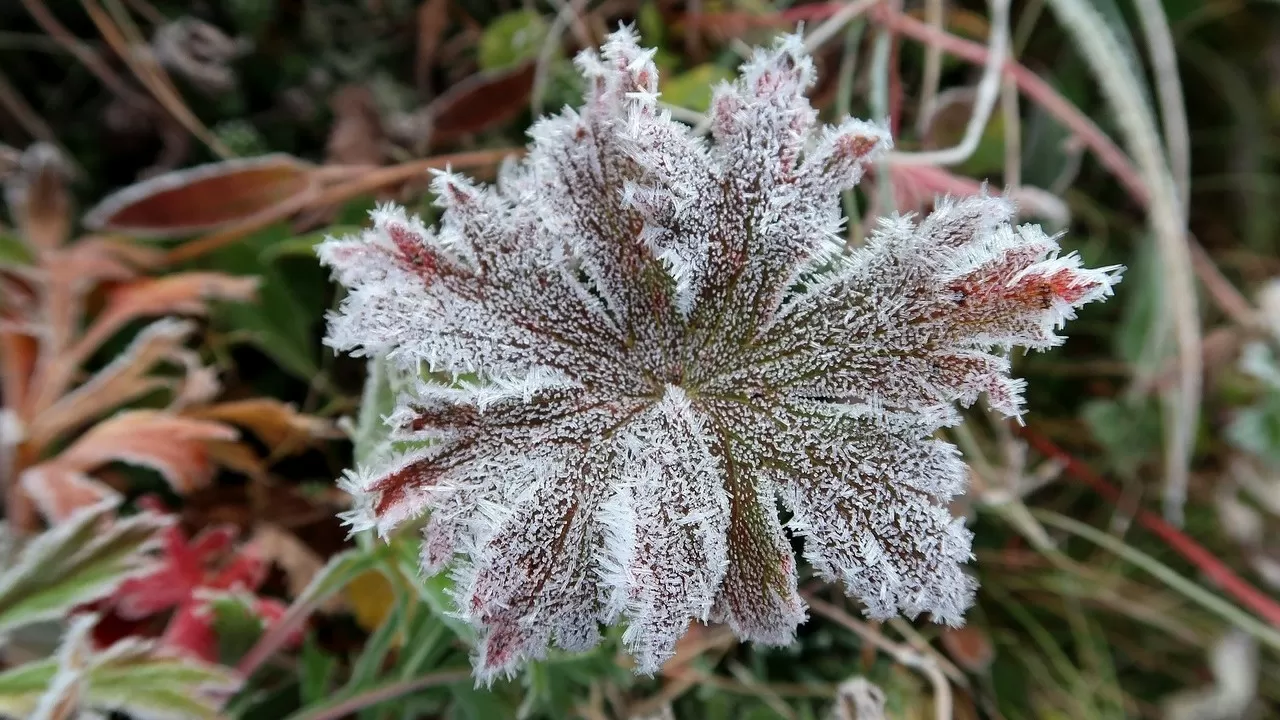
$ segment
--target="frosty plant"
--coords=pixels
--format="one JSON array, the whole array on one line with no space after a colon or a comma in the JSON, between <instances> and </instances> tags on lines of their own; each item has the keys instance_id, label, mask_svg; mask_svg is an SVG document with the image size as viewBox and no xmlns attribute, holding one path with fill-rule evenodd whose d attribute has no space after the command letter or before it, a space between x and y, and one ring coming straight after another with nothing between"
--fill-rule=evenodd
<instances>
[{"instance_id":1,"label":"frosty plant","mask_svg":"<svg viewBox=\"0 0 1280 720\"><path fill-rule=\"evenodd\" d=\"M959 625L975 588L960 566L971 557L970 534L946 506L964 487L965 469L954 447L931 437L981 395L1005 415L1020 413L1022 382L1009 377L1008 350L1056 346L1055 328L1081 305L1108 296L1119 269L1088 270L1035 226L1011 227L1012 205L991 195L944 202L919 224L906 217L884 220L862 250L844 253L838 197L891 142L886 130L858 119L822 128L804 95L815 73L796 36L754 55L737 82L716 89L708 143L659 110L654 56L625 28L577 59L588 85L584 106L538 122L527 157L505 168L489 189L447 172L434 180L443 222L434 230L395 207L381 207L361 237L327 240L319 253L351 293L331 322L329 344L402 367L482 378L477 383L420 384L387 420L412 450L350 473L344 485L357 499L349 522L384 534L429 510L422 564L432 574L454 561L458 610L482 633L476 675L487 682L556 647L581 651L598 643L600 625L626 620L625 644L645 674L658 669L692 620L726 622L745 640L787 644L806 612L796 589L796 564L777 509L780 499L815 571L859 598L872 618L929 613L937 621Z\"/></svg>"}]
</instances>

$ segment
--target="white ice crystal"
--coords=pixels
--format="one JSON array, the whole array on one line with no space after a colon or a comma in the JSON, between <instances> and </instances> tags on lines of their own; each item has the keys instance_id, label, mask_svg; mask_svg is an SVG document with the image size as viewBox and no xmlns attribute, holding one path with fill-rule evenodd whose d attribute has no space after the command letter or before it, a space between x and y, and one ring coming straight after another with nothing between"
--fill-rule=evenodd
<instances>
[{"instance_id":1,"label":"white ice crystal","mask_svg":"<svg viewBox=\"0 0 1280 720\"><path fill-rule=\"evenodd\" d=\"M927 219L887 219L861 251L843 253L838 198L891 141L883 128L857 120L822 128L805 97L814 69L795 36L753 56L737 81L715 90L709 143L657 109L658 75L649 53L625 27L577 60L588 86L584 106L536 123L528 156L504 167L494 188L445 172L433 184L444 212L440 228L428 228L396 207L379 207L362 236L327 240L319 253L350 293L331 321L328 341L334 348L455 375L475 374L481 383L448 388L425 385L402 401L392 419L399 438L434 441L415 453L349 474L343 485L358 497L351 523L383 532L429 511L422 563L428 572L455 567L459 610L482 634L476 675L485 682L557 647L578 651L598 643L600 623L626 622L624 641L642 673L657 671L692 620L727 622L744 640L788 644L806 611L796 589L796 563L778 513L781 500L817 574L842 583L874 619L923 613L956 625L973 599L974 583L960 568L970 557L970 534L946 506L964 487L964 468L955 448L931 437L981 395L1007 415L1020 413L1021 383L1009 377L1008 349L1056 346L1055 330L1078 306L1108 296L1118 269L1086 270L1036 226L1010 227L1013 207L994 196L942 202Z\"/></svg>"}]
</instances>

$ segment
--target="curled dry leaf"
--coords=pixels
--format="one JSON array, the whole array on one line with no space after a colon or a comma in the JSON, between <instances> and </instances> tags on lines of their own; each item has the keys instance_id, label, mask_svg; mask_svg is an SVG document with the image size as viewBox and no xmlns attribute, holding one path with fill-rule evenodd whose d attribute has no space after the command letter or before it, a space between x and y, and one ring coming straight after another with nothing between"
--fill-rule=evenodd
<instances>
[{"instance_id":1,"label":"curled dry leaf","mask_svg":"<svg viewBox=\"0 0 1280 720\"><path fill-rule=\"evenodd\" d=\"M80 386L49 404L40 403L42 409L29 419L28 436L34 448L42 450L71 429L87 422L112 409L164 386L167 381L150 373L160 364L180 359L187 352L184 344L194 328L191 323L167 318L147 326L134 339L127 349ZM72 366L60 372L69 374L77 368Z\"/></svg>"},{"instance_id":2,"label":"curled dry leaf","mask_svg":"<svg viewBox=\"0 0 1280 720\"><path fill-rule=\"evenodd\" d=\"M884 720L886 697L884 691L863 677L855 677L842 683L837 690L837 695L832 714L833 720Z\"/></svg>"},{"instance_id":3,"label":"curled dry leaf","mask_svg":"<svg viewBox=\"0 0 1280 720\"><path fill-rule=\"evenodd\" d=\"M272 454L277 456L293 454L317 438L337 438L338 434L329 421L300 413L293 405L270 398L253 398L244 400L232 401L189 410L186 416L238 426L248 430L270 448Z\"/></svg>"},{"instance_id":4,"label":"curled dry leaf","mask_svg":"<svg viewBox=\"0 0 1280 720\"><path fill-rule=\"evenodd\" d=\"M229 160L163 174L125 188L109 196L88 212L83 224L92 230L119 232L141 237L173 236L211 230L251 218L268 209L308 191L313 187L312 165L283 153L251 158Z\"/></svg>"},{"instance_id":5,"label":"curled dry leaf","mask_svg":"<svg viewBox=\"0 0 1280 720\"><path fill-rule=\"evenodd\" d=\"M400 119L395 130L401 138L420 148L452 143L463 137L485 131L518 117L527 105L535 77L536 63L527 62L514 67L478 73L455 85L423 109Z\"/></svg>"},{"instance_id":6,"label":"curled dry leaf","mask_svg":"<svg viewBox=\"0 0 1280 720\"><path fill-rule=\"evenodd\" d=\"M980 627L971 625L957 628L942 628L941 641L949 656L960 666L969 672L978 673L985 671L993 659L995 654L993 645L986 631Z\"/></svg>"},{"instance_id":7,"label":"curled dry leaf","mask_svg":"<svg viewBox=\"0 0 1280 720\"><path fill-rule=\"evenodd\" d=\"M235 429L221 423L175 416L156 411L137 410L122 413L96 425L55 458L26 469L20 479L22 485L44 515L55 522L80 506L75 501L91 494L89 489L100 485L104 497L115 492L88 476L89 472L111 462L122 462L155 470L179 493L186 493L208 483L216 469L208 450L208 442L232 442L237 436Z\"/></svg>"},{"instance_id":8,"label":"curled dry leaf","mask_svg":"<svg viewBox=\"0 0 1280 720\"><path fill-rule=\"evenodd\" d=\"M215 26L192 17L184 17L158 28L152 42L152 49L157 60L166 68L173 71L207 92L223 92L233 89L236 84L236 76L229 64L248 50L248 43L228 36Z\"/></svg>"},{"instance_id":9,"label":"curled dry leaf","mask_svg":"<svg viewBox=\"0 0 1280 720\"><path fill-rule=\"evenodd\" d=\"M10 174L5 183L5 198L21 236L32 251L47 251L61 246L70 236L70 216L71 198L65 186L70 173L69 167L57 148L47 143L35 143L21 155L17 171Z\"/></svg>"},{"instance_id":10,"label":"curled dry leaf","mask_svg":"<svg viewBox=\"0 0 1280 720\"><path fill-rule=\"evenodd\" d=\"M382 147L384 136L380 113L373 93L368 87L353 84L341 87L330 99L330 106L334 119L326 145L325 157L328 163L342 165L381 165L383 161Z\"/></svg>"}]
</instances>

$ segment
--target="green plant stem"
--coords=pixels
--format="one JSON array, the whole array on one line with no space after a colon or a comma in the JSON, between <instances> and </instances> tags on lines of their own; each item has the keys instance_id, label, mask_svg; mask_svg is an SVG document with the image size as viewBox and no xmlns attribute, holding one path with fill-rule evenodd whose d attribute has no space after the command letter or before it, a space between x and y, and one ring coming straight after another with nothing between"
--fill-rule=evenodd
<instances>
[{"instance_id":1,"label":"green plant stem","mask_svg":"<svg viewBox=\"0 0 1280 720\"><path fill-rule=\"evenodd\" d=\"M1031 513L1044 524L1063 530L1089 541L1138 566L1202 607L1275 649L1280 650L1280 632L1183 576L1154 558L1111 535L1089 525L1048 510L1034 509Z\"/></svg>"},{"instance_id":2,"label":"green plant stem","mask_svg":"<svg viewBox=\"0 0 1280 720\"><path fill-rule=\"evenodd\" d=\"M470 670L460 669L433 673L409 680L390 683L359 694L331 705L316 708L289 716L288 720L339 720L366 708L421 690L466 680L472 676Z\"/></svg>"}]
</instances>

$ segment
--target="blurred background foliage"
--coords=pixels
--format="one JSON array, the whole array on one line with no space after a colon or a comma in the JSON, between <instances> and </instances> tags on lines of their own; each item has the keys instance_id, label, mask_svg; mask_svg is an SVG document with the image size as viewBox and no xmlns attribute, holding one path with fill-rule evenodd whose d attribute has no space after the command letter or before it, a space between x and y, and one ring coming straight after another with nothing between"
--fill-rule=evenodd
<instances>
[{"instance_id":1,"label":"blurred background foliage","mask_svg":"<svg viewBox=\"0 0 1280 720\"><path fill-rule=\"evenodd\" d=\"M635 22L663 72L662 98L679 119L698 124L714 84L732 76L744 49L802 21L811 29L859 4L816 54L821 78L812 98L825 116L891 117L900 150L955 145L972 119L982 63L944 52L934 74L928 37L983 50L991 31L988 6L981 1L773 4L758 0L489 2L464 0L8 0L0 6L0 162L11 190L33 171L28 146L57 148L71 225L145 247L149 278L196 272L257 277L255 299L207 296L198 313L171 302L155 314L206 314L189 345L219 380L220 403L271 401L195 414L243 428L249 454L214 453L218 471L199 486L181 487L161 469L111 462L96 472L130 506L156 494L178 511L185 533L230 526L266 568L255 593L289 607L269 622L243 594L209 602L218 664L239 669L245 683L221 711L236 718L777 718L859 717L844 682L864 676L883 689L887 718L1211 718L1280 717L1280 362L1280 4L1240 0L1161 0L1177 68L1154 55L1141 0L1021 0L1011 6L1010 53L1021 68L1128 152L1124 112L1106 92L1108 72L1137 79L1137 105L1161 120L1161 80L1173 71L1182 84L1190 159L1188 244L1193 250L1202 390L1196 393L1186 502L1180 530L1159 518L1177 415L1161 403L1179 382L1169 327L1171 294L1184 292L1139 197L1056 106L1011 79L969 159L939 172L877 173L865 192L845 199L852 245L880 211L926 209L935 193L991 188L1034 188L1021 204L1093 265L1120 263L1130 268L1114 299L1072 323L1066 347L1014 361L1029 386L1025 423L1005 426L978 409L953 436L973 466L973 490L956 508L973 526L981 591L966 628L952 631L921 622L866 623L838 590L808 582L812 618L789 649L742 646L720 627L693 627L676 657L657 678L634 678L610 642L587 655L554 657L490 691L473 689L467 662L472 633L449 615L448 578L419 579L416 531L384 543L348 537L334 516L345 504L332 479L382 441L380 418L398 381L378 366L336 357L321 344L325 311L340 299L310 251L325 234L352 231L377 200L396 199L431 217L425 169L449 165L487 178L539 114L574 102L580 91L570 58L622 21ZM1103 71L1066 19L1070 10L1101 19L1125 62ZM22 269L38 263L20 217L0 227L0 266ZM85 371L99 371L125 352L143 325L138 315L86 359ZM114 306L111 282L84 297L90 317ZM141 393L129 408L174 408L169 396ZM123 637L160 635L164 622L122 630ZM16 639L3 656L6 670L22 662ZM71 435L28 462L69 450ZM22 641L52 653L49 635ZM181 169L223 162L194 176Z\"/></svg>"}]
</instances>

